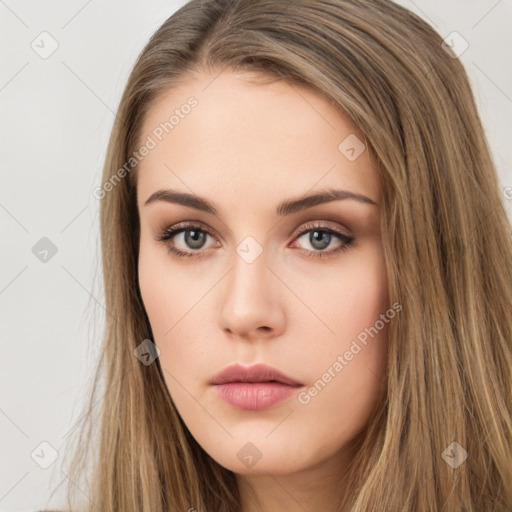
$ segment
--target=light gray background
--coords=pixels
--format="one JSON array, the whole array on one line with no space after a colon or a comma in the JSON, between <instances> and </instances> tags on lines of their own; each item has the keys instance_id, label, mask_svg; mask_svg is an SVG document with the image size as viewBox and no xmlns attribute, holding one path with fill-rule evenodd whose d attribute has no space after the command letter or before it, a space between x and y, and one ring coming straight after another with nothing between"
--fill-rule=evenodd
<instances>
[{"instance_id":1,"label":"light gray background","mask_svg":"<svg viewBox=\"0 0 512 512\"><path fill-rule=\"evenodd\" d=\"M29 511L62 504L59 494L48 504L49 491L61 478L62 447L65 436L79 417L101 337L104 319L99 250L98 202L91 193L99 184L109 134L124 85L135 59L149 37L184 1L56 0L45 2L0 0L0 97L2 185L0 199L3 259L0 269L0 303L2 308L0 426L0 511ZM512 186L511 156L512 68L510 63L512 0L403 0L399 2L428 21L444 38L456 30L470 45L460 57L469 74L499 172L503 189ZM45 236L57 247L57 253L44 264L31 252L34 245ZM46 31L59 43L56 51L45 60L31 47L33 41L41 47L41 32ZM44 470L30 457L35 448L40 461L48 460L50 450L39 444L44 441L61 451L55 463ZM507 210L512 212L512 199L506 199ZM46 50L51 40L45 40Z\"/></svg>"}]
</instances>

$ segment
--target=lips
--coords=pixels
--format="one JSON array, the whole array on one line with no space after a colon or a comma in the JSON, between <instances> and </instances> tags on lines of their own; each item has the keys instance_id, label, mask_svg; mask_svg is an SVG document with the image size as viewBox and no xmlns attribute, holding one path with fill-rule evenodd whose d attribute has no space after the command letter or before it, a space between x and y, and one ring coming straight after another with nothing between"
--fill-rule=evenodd
<instances>
[{"instance_id":1,"label":"lips","mask_svg":"<svg viewBox=\"0 0 512 512\"><path fill-rule=\"evenodd\" d=\"M304 384L295 380L273 367L263 364L258 364L248 367L237 364L226 368L214 377L210 382L211 385L218 385L232 383L266 383L271 382L284 384L290 386L299 387Z\"/></svg>"},{"instance_id":2,"label":"lips","mask_svg":"<svg viewBox=\"0 0 512 512\"><path fill-rule=\"evenodd\" d=\"M217 393L219 397L232 406L238 409L252 411L258 411L270 408L291 397L303 384L295 380L273 367L263 364L246 367L238 364L227 367L210 381L211 386Z\"/></svg>"}]
</instances>

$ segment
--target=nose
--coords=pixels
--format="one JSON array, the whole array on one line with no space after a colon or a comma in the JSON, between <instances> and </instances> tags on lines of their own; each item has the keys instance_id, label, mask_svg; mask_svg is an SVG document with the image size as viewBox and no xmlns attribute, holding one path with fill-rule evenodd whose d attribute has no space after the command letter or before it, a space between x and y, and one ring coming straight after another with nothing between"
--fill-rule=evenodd
<instances>
[{"instance_id":1,"label":"nose","mask_svg":"<svg viewBox=\"0 0 512 512\"><path fill-rule=\"evenodd\" d=\"M250 264L242 258L237 255L235 259L234 267L226 278L227 283L222 296L222 303L219 321L221 329L233 335L247 339L272 338L279 335L284 330L285 318L283 296L284 292L282 283L267 266L266 259L263 254Z\"/></svg>"}]
</instances>

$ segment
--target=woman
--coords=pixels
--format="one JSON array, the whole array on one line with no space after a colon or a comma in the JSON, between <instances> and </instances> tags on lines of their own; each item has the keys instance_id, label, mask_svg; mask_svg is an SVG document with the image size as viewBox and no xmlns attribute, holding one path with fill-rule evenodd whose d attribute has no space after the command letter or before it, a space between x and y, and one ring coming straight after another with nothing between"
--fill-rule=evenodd
<instances>
[{"instance_id":1,"label":"woman","mask_svg":"<svg viewBox=\"0 0 512 512\"><path fill-rule=\"evenodd\" d=\"M213 511L298 510L349 511L503 511L512 509L512 244L497 178L465 71L457 58L433 29L406 9L385 0L309 0L301 2L234 0L190 1L169 18L152 37L136 63L124 91L110 141L101 187L94 193L101 201L101 231L107 322L101 363L69 482L89 510ZM82 482L88 454L93 456L91 485ZM99 411L96 438L92 422Z\"/></svg>"}]
</instances>

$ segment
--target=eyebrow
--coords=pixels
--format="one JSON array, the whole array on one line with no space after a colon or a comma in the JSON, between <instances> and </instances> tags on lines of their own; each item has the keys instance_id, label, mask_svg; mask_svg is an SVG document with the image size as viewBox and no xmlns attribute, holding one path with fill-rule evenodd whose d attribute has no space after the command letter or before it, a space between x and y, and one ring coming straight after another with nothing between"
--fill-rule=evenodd
<instances>
[{"instance_id":1,"label":"eyebrow","mask_svg":"<svg viewBox=\"0 0 512 512\"><path fill-rule=\"evenodd\" d=\"M286 216L305 209L310 208L319 204L331 202L337 200L345 200L347 199L370 205L379 206L376 202L364 195L340 189L328 189L309 195L281 202L276 209L277 216ZM155 192L146 200L144 206L160 201L177 204L189 207L215 215L217 215L217 210L213 204L206 199L196 195L167 189L163 189Z\"/></svg>"}]
</instances>

